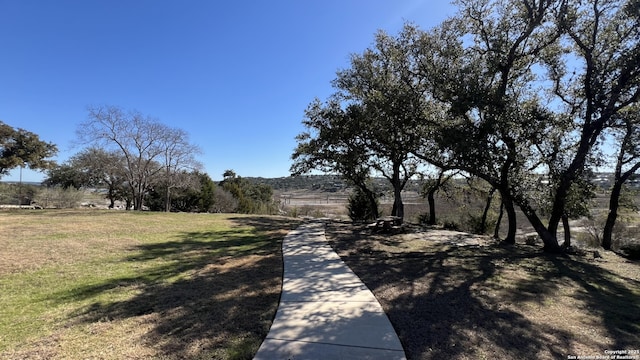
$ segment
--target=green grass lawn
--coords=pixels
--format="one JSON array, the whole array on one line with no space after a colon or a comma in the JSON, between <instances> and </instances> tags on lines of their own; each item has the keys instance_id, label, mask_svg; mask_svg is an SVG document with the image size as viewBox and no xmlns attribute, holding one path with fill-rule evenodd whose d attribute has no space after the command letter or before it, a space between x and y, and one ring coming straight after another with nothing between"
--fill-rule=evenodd
<instances>
[{"instance_id":1,"label":"green grass lawn","mask_svg":"<svg viewBox=\"0 0 640 360\"><path fill-rule=\"evenodd\" d=\"M267 332L277 308L282 275L281 241L287 231L298 223L288 218L201 214L128 212L93 210L0 211L0 358L93 358L100 359L123 358L215 358L220 359L251 358Z\"/></svg>"}]
</instances>

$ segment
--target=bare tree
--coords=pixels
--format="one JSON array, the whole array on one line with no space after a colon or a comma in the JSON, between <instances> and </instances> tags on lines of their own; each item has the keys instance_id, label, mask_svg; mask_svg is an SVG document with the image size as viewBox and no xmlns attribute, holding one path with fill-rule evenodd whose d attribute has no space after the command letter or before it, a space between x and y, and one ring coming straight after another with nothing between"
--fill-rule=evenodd
<instances>
[{"instance_id":1,"label":"bare tree","mask_svg":"<svg viewBox=\"0 0 640 360\"><path fill-rule=\"evenodd\" d=\"M195 186L200 184L194 184L190 181L191 177L186 173L200 170L203 165L196 160L195 155L200 154L201 150L198 146L191 144L187 133L180 129L165 127L164 136L159 141L159 145L162 151L160 156L163 169L161 182L165 187L165 211L170 211L171 203L171 191L173 188Z\"/></svg>"},{"instance_id":2,"label":"bare tree","mask_svg":"<svg viewBox=\"0 0 640 360\"><path fill-rule=\"evenodd\" d=\"M143 210L144 196L153 184L152 182L162 171L167 169L166 164L175 165L175 154L169 162L165 161L168 153L176 153L169 144L176 143L175 139L171 140L175 134L183 134L168 127L151 118L136 111L126 112L117 106L97 106L88 108L88 119L80 125L77 131L79 139L83 142L121 151L126 161L126 170L127 181L133 195L134 210Z\"/></svg>"}]
</instances>

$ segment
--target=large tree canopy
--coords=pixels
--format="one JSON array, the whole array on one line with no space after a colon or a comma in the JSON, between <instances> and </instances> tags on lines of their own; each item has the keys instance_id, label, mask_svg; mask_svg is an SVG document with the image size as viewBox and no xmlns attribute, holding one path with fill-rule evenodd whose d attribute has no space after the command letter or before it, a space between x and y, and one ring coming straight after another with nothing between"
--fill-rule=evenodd
<instances>
[{"instance_id":1,"label":"large tree canopy","mask_svg":"<svg viewBox=\"0 0 640 360\"><path fill-rule=\"evenodd\" d=\"M298 145L292 156L294 162L291 168L292 174L297 175L307 173L314 169L330 173L338 173L360 190L368 200L370 209L374 212L373 217L378 217L375 190L371 188L368 181L371 171L369 164L370 156L363 137L359 135L362 118L361 106L353 104L344 109L336 98L332 98L324 104L317 100L310 104L305 113L306 117L302 122L308 130L297 136Z\"/></svg>"},{"instance_id":2,"label":"large tree canopy","mask_svg":"<svg viewBox=\"0 0 640 360\"><path fill-rule=\"evenodd\" d=\"M16 129L0 121L0 177L7 174L10 170L19 167L26 167L36 170L46 170L56 163L49 159L57 154L57 149L56 145L40 140L38 135L23 129Z\"/></svg>"},{"instance_id":3,"label":"large tree canopy","mask_svg":"<svg viewBox=\"0 0 640 360\"><path fill-rule=\"evenodd\" d=\"M404 209L401 192L409 179L417 173L419 159L412 152L423 140L428 104L421 81L416 75L414 56L416 28L407 27L396 38L380 31L376 36L374 46L360 54L352 55L350 68L339 71L333 85L337 92L323 105L319 100L312 103L307 110L306 118L303 122L309 131L298 137L298 147L294 155L294 173L302 169L320 169L340 173L366 193L372 194L362 181L370 175L384 176L394 189L394 203L391 215L404 217Z\"/></svg>"},{"instance_id":4,"label":"large tree canopy","mask_svg":"<svg viewBox=\"0 0 640 360\"><path fill-rule=\"evenodd\" d=\"M516 227L515 203L524 198L531 186L531 172L540 164L536 152L536 144L540 144L552 128L559 126L559 118L543 106L536 85L535 67L540 65L538 55L560 37L553 19L553 1L526 1L518 2L496 1L460 1L460 14L422 37L420 68L422 75L429 83L431 93L450 110L441 123L436 137L439 150L447 155L447 165L467 172L485 180L499 191L508 216L509 225L506 242L515 243Z\"/></svg>"},{"instance_id":5,"label":"large tree canopy","mask_svg":"<svg viewBox=\"0 0 640 360\"><path fill-rule=\"evenodd\" d=\"M460 0L460 14L423 37L421 68L423 75L430 83L433 96L448 106L449 112L438 137L440 149L449 156L450 165L464 170L488 181L500 191L510 216L516 216L509 208L509 202L519 205L544 242L547 251L560 251L557 232L559 222L574 212L572 202L586 169L591 165L604 132L622 108L638 101L640 70L637 65L640 61L637 2L614 0L579 2L575 1L527 0L512 1ZM538 186L540 175L547 175L550 181L546 189ZM510 227L508 241L513 241L515 228ZM543 204L550 192L551 200L548 207ZM541 219L543 212L549 215L547 222Z\"/></svg>"},{"instance_id":6,"label":"large tree canopy","mask_svg":"<svg viewBox=\"0 0 640 360\"><path fill-rule=\"evenodd\" d=\"M585 214L580 202L591 194L585 177L600 158L601 147L614 127L622 152L619 159L630 172L617 171L619 181L627 178L639 168L630 163L635 156L627 142L635 140L634 117L624 112L637 107L640 96L640 9L637 0L516 0L458 0L459 13L427 33L407 24L397 38L378 32L373 47L353 56L350 68L340 71L333 84L337 91L324 105L317 100L307 110L304 124L309 130L298 137L294 169L321 169L346 174L377 173L389 179L396 193L396 209L401 214L400 192L404 182L420 167L415 157L446 170L460 170L484 180L499 192L509 218L508 242L515 242L515 210L518 205L543 240L545 251L562 251L557 234L561 220L568 240L568 218Z\"/></svg>"}]
</instances>

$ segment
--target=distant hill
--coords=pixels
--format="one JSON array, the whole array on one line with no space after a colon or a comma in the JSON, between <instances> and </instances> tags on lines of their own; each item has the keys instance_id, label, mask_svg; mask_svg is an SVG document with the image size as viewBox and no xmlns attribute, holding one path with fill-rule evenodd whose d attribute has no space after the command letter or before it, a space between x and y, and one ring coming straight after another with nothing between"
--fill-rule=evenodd
<instances>
[{"instance_id":1,"label":"distant hill","mask_svg":"<svg viewBox=\"0 0 640 360\"><path fill-rule=\"evenodd\" d=\"M302 176L295 176L275 178L247 177L246 179L252 182L269 185L276 191L281 191L308 190L326 192L337 192L349 189L349 184L340 175L304 175ZM375 188L382 192L389 191L393 191L388 180L384 178L379 177L371 179L375 183ZM409 182L405 188L408 191L420 191L421 183L417 179Z\"/></svg>"},{"instance_id":2,"label":"distant hill","mask_svg":"<svg viewBox=\"0 0 640 360\"><path fill-rule=\"evenodd\" d=\"M252 182L271 186L275 190L279 191L310 190L332 192L344 190L348 188L347 182L343 180L341 176L335 175L304 175L302 176L295 176L275 178L247 177L246 179Z\"/></svg>"},{"instance_id":3,"label":"distant hill","mask_svg":"<svg viewBox=\"0 0 640 360\"><path fill-rule=\"evenodd\" d=\"M254 183L267 184L277 191L312 190L312 191L335 192L347 190L349 187L348 183L339 175L304 175L302 176L295 176L275 178L247 177L246 179ZM612 186L613 180L613 173L594 173L591 182L603 189L608 189ZM381 177L371 179L380 192L393 191L388 180ZM410 180L405 187L405 191L411 191L420 192L422 188L423 182L418 180ZM640 189L640 179L633 178L626 183L630 188Z\"/></svg>"},{"instance_id":4,"label":"distant hill","mask_svg":"<svg viewBox=\"0 0 640 360\"><path fill-rule=\"evenodd\" d=\"M301 176L294 176L274 178L252 177L246 177L246 179L252 182L262 184L267 184L277 191L310 190L328 192L335 192L349 189L348 183L339 175L303 175ZM613 182L613 173L594 173L591 182L603 189L609 189ZM372 179L377 189L381 191L391 191L392 189L387 179L380 177ZM414 191L419 192L422 186L422 182L418 180L411 180L404 189L407 191ZM626 183L630 188L640 189L640 177L633 177ZM41 182L22 181L22 185L41 186ZM0 183L18 185L19 181L4 181L0 180Z\"/></svg>"},{"instance_id":5,"label":"distant hill","mask_svg":"<svg viewBox=\"0 0 640 360\"><path fill-rule=\"evenodd\" d=\"M41 182L23 181L21 183L23 185L37 186L41 186L42 184ZM19 181L0 181L2 183L6 184L10 184L19 185L20 183Z\"/></svg>"}]
</instances>

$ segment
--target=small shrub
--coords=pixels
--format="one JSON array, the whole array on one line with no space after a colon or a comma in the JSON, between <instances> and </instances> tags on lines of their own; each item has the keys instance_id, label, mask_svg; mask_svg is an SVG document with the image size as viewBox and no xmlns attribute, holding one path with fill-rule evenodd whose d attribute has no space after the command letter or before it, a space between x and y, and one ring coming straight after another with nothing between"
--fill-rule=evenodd
<instances>
[{"instance_id":1,"label":"small shrub","mask_svg":"<svg viewBox=\"0 0 640 360\"><path fill-rule=\"evenodd\" d=\"M297 218L299 215L298 207L294 206L295 207L289 208L286 212L287 216L290 217Z\"/></svg>"},{"instance_id":2,"label":"small shrub","mask_svg":"<svg viewBox=\"0 0 640 360\"><path fill-rule=\"evenodd\" d=\"M468 214L468 217L466 221L466 228L469 232L477 234L485 234L489 231L491 231L494 229L497 222L497 216L494 212L490 211L487 215L484 225L482 222L482 214Z\"/></svg>"},{"instance_id":3,"label":"small shrub","mask_svg":"<svg viewBox=\"0 0 640 360\"><path fill-rule=\"evenodd\" d=\"M375 207L374 209L365 192L358 188L356 188L349 198L347 207L349 216L352 221L363 221L374 220L378 211L378 203L376 198Z\"/></svg>"},{"instance_id":4,"label":"small shrub","mask_svg":"<svg viewBox=\"0 0 640 360\"><path fill-rule=\"evenodd\" d=\"M631 217L623 212L619 215L613 228L612 237L612 248L619 249L626 244L632 239L637 238L638 234L638 228L631 226L632 222ZM586 230L587 236L580 236L579 238L587 247L600 247L602 244L602 239L603 231L606 220L606 214L601 214L583 219L581 224Z\"/></svg>"},{"instance_id":5,"label":"small shrub","mask_svg":"<svg viewBox=\"0 0 640 360\"><path fill-rule=\"evenodd\" d=\"M574 234L572 234L572 241L577 245L590 248L597 247L601 247L601 234L591 230L586 231L588 232L577 232Z\"/></svg>"},{"instance_id":6,"label":"small shrub","mask_svg":"<svg viewBox=\"0 0 640 360\"><path fill-rule=\"evenodd\" d=\"M299 207L295 206L294 207L286 208L285 212L288 217L293 217L295 218L300 217L304 217L321 218L327 216L321 210L315 207L311 206L303 206Z\"/></svg>"},{"instance_id":7,"label":"small shrub","mask_svg":"<svg viewBox=\"0 0 640 360\"><path fill-rule=\"evenodd\" d=\"M448 220L443 223L443 227L445 230L460 231L460 226L457 222L450 220Z\"/></svg>"},{"instance_id":8,"label":"small shrub","mask_svg":"<svg viewBox=\"0 0 640 360\"><path fill-rule=\"evenodd\" d=\"M536 235L527 235L525 239L525 244L533 246L537 244L538 240L538 236Z\"/></svg>"},{"instance_id":9,"label":"small shrub","mask_svg":"<svg viewBox=\"0 0 640 360\"><path fill-rule=\"evenodd\" d=\"M37 197L40 191L40 187L32 185L22 184L8 184L0 183L0 204L19 205L30 205L33 201L37 201Z\"/></svg>"},{"instance_id":10,"label":"small shrub","mask_svg":"<svg viewBox=\"0 0 640 360\"><path fill-rule=\"evenodd\" d=\"M430 215L429 212L422 212L424 213L420 213L417 217L417 220L419 224L424 225L429 224Z\"/></svg>"},{"instance_id":11,"label":"small shrub","mask_svg":"<svg viewBox=\"0 0 640 360\"><path fill-rule=\"evenodd\" d=\"M209 210L210 212L219 213L231 213L236 211L238 206L238 202L229 191L226 190L221 187L215 187L213 195L213 204Z\"/></svg>"},{"instance_id":12,"label":"small shrub","mask_svg":"<svg viewBox=\"0 0 640 360\"><path fill-rule=\"evenodd\" d=\"M34 199L36 203L45 208L74 208L78 207L84 196L84 191L73 189L74 188L65 189L58 187L53 187L51 188L44 188L36 195Z\"/></svg>"},{"instance_id":13,"label":"small shrub","mask_svg":"<svg viewBox=\"0 0 640 360\"><path fill-rule=\"evenodd\" d=\"M629 243L620 247L620 252L630 259L635 260L640 260L640 243Z\"/></svg>"}]
</instances>

